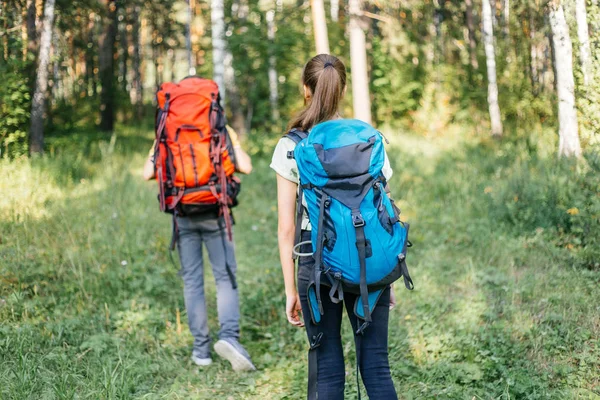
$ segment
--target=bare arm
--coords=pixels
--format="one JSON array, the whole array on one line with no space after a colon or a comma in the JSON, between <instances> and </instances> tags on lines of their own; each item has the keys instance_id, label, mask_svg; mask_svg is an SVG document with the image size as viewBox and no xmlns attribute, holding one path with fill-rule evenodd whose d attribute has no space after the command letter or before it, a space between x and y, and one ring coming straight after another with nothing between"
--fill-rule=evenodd
<instances>
[{"instance_id":1,"label":"bare arm","mask_svg":"<svg viewBox=\"0 0 600 400\"><path fill-rule=\"evenodd\" d=\"M151 157L148 157L144 165L143 170L143 176L144 180L151 180L155 178L155 168L154 163Z\"/></svg>"},{"instance_id":2,"label":"bare arm","mask_svg":"<svg viewBox=\"0 0 600 400\"><path fill-rule=\"evenodd\" d=\"M278 239L280 258L284 280L286 297L286 312L289 322L296 326L304 326L298 315L300 308L300 304L295 279L295 265L292 256L292 252L294 244L295 224L295 210L296 202L297 184L277 175L278 222Z\"/></svg>"},{"instance_id":3,"label":"bare arm","mask_svg":"<svg viewBox=\"0 0 600 400\"><path fill-rule=\"evenodd\" d=\"M234 146L235 157L237 162L237 171L244 174L250 174L253 168L251 159L249 155L239 146Z\"/></svg>"}]
</instances>

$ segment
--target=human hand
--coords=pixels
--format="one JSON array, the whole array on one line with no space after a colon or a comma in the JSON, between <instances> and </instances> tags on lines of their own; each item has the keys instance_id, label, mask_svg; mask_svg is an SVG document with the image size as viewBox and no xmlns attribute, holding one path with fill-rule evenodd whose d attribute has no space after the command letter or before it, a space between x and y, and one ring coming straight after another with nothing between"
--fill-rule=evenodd
<instances>
[{"instance_id":1,"label":"human hand","mask_svg":"<svg viewBox=\"0 0 600 400\"><path fill-rule=\"evenodd\" d=\"M389 309L392 310L396 305L396 299L395 292L393 286L390 286L390 298Z\"/></svg>"},{"instance_id":2,"label":"human hand","mask_svg":"<svg viewBox=\"0 0 600 400\"><path fill-rule=\"evenodd\" d=\"M286 315L289 322L293 325L298 327L302 327L305 325L299 315L301 312L301 305L299 297L297 293L294 295L290 295L286 296Z\"/></svg>"}]
</instances>

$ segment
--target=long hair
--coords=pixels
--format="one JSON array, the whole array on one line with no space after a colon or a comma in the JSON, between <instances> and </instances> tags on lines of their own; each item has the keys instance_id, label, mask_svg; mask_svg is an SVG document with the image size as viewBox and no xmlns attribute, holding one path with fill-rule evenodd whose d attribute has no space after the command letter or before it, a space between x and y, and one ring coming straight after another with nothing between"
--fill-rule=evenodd
<instances>
[{"instance_id":1,"label":"long hair","mask_svg":"<svg viewBox=\"0 0 600 400\"><path fill-rule=\"evenodd\" d=\"M335 117L338 111L339 104L343 96L346 85L346 70L345 66L339 59L334 56L326 54L319 54L307 62L303 70L302 77L302 82L310 91L310 99L305 101L306 108L296 116L289 124L289 129L296 128L307 131L317 124L321 122L329 120Z\"/></svg>"}]
</instances>

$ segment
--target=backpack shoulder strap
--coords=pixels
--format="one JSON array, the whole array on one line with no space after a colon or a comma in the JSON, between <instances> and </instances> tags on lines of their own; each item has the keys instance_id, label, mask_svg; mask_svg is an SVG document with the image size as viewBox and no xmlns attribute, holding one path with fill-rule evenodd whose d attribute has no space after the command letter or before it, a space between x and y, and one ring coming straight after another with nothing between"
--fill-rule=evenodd
<instances>
[{"instance_id":1,"label":"backpack shoulder strap","mask_svg":"<svg viewBox=\"0 0 600 400\"><path fill-rule=\"evenodd\" d=\"M308 133L299 129L295 128L294 128L284 135L283 136L284 138L288 138L292 140L296 145L302 140L308 137ZM293 151L289 151L287 155L288 160L289 159L293 159L294 157Z\"/></svg>"}]
</instances>

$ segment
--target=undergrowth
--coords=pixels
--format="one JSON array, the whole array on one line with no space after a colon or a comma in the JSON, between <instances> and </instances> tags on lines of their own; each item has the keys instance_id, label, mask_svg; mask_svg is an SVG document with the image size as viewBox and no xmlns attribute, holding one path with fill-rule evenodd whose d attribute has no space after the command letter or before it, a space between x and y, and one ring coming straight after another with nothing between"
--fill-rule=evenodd
<instances>
[{"instance_id":1,"label":"undergrowth","mask_svg":"<svg viewBox=\"0 0 600 400\"><path fill-rule=\"evenodd\" d=\"M240 205L235 211L242 314L242 339L259 369L256 373L234 374L221 359L207 369L198 369L189 361L192 339L187 328L181 281L169 258L170 218L158 212L155 184L141 181L141 168L153 136L145 129L120 128L113 137L84 132L49 139L49 156L1 162L0 224L0 399L118 398L305 399L307 344L304 332L289 326L284 317L284 294L277 253L275 181L268 167L270 148L255 159L255 172L244 179ZM396 285L398 305L391 313L389 343L393 378L401 399L600 399L600 298L598 165L590 154L584 166L558 163L508 139L501 143L473 138L461 131L459 136L419 137L396 133L388 150L395 172L390 184L406 219L410 221L413 245L408 264L417 289L411 293ZM356 398L352 333L347 323L344 327L348 398ZM210 277L207 286L212 336L217 333L215 290Z\"/></svg>"}]
</instances>

